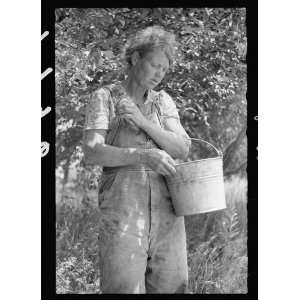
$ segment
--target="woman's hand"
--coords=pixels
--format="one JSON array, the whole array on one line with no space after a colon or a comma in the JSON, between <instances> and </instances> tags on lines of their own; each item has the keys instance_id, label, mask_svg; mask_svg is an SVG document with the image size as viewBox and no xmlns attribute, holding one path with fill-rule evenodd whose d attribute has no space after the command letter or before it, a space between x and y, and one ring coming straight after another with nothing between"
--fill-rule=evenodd
<instances>
[{"instance_id":1,"label":"woman's hand","mask_svg":"<svg viewBox=\"0 0 300 300\"><path fill-rule=\"evenodd\" d=\"M140 128L143 128L144 124L148 121L141 112L135 103L126 99L123 100L122 99L118 105L118 112L119 116L125 118L130 121L131 121L137 126Z\"/></svg>"},{"instance_id":2,"label":"woman's hand","mask_svg":"<svg viewBox=\"0 0 300 300\"><path fill-rule=\"evenodd\" d=\"M156 149L149 149L145 150L140 150L142 162L149 166L152 170L158 173L166 176L170 176L176 173L175 165L176 163L175 162L170 155L166 152L162 150Z\"/></svg>"}]
</instances>

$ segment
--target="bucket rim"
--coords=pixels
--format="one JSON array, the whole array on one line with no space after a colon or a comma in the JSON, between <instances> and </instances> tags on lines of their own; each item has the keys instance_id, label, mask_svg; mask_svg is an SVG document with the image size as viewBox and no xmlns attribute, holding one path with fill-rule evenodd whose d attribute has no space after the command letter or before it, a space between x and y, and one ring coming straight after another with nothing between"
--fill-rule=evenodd
<instances>
[{"instance_id":1,"label":"bucket rim","mask_svg":"<svg viewBox=\"0 0 300 300\"><path fill-rule=\"evenodd\" d=\"M175 212L178 217L179 216L188 216L192 215L201 214L217 211L224 210L228 209L227 205L226 205L221 208L214 208L203 210L199 212L194 212L190 213L184 212L178 211L180 212L176 212L176 209Z\"/></svg>"},{"instance_id":2,"label":"bucket rim","mask_svg":"<svg viewBox=\"0 0 300 300\"><path fill-rule=\"evenodd\" d=\"M175 167L181 165L185 165L197 162L200 162L210 160L217 160L221 159L222 162L222 156L218 156L216 157L203 159L190 161L188 162L179 163L175 165Z\"/></svg>"},{"instance_id":3,"label":"bucket rim","mask_svg":"<svg viewBox=\"0 0 300 300\"><path fill-rule=\"evenodd\" d=\"M214 181L217 179L222 179L223 182L223 173L221 172L222 173L217 173L213 175L205 176L197 176L186 179L185 180L179 177L173 176L175 177L167 177L168 184L171 185L182 183L182 184L192 182L196 180L200 181L199 180L203 182L203 181L207 182L210 181Z\"/></svg>"}]
</instances>

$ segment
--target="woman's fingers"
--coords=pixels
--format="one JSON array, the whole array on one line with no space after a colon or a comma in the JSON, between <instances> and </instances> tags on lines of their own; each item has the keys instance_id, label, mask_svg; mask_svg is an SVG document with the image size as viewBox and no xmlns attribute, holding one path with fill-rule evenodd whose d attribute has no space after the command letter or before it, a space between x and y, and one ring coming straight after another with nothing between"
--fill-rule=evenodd
<instances>
[{"instance_id":1,"label":"woman's fingers","mask_svg":"<svg viewBox=\"0 0 300 300\"><path fill-rule=\"evenodd\" d=\"M123 104L127 105L125 104L130 105L134 105L134 103L128 99L124 98L118 102L118 105L125 105Z\"/></svg>"},{"instance_id":2,"label":"woman's fingers","mask_svg":"<svg viewBox=\"0 0 300 300\"><path fill-rule=\"evenodd\" d=\"M136 126L136 123L134 119L132 114L125 113L123 114L118 115L122 118L123 118L132 125L135 126Z\"/></svg>"},{"instance_id":3,"label":"woman's fingers","mask_svg":"<svg viewBox=\"0 0 300 300\"><path fill-rule=\"evenodd\" d=\"M123 101L120 103L119 102L118 109L121 110L133 110L135 108L135 104L129 101L125 100Z\"/></svg>"},{"instance_id":4,"label":"woman's fingers","mask_svg":"<svg viewBox=\"0 0 300 300\"><path fill-rule=\"evenodd\" d=\"M164 161L160 163L158 169L159 170L164 174L162 175L167 175L167 176L169 175L170 176L176 173L176 171L175 167L170 164L169 162L164 162Z\"/></svg>"},{"instance_id":5,"label":"woman's fingers","mask_svg":"<svg viewBox=\"0 0 300 300\"><path fill-rule=\"evenodd\" d=\"M165 176L171 176L176 173L176 170L169 167L160 167L160 172L157 173L160 173Z\"/></svg>"},{"instance_id":6,"label":"woman's fingers","mask_svg":"<svg viewBox=\"0 0 300 300\"><path fill-rule=\"evenodd\" d=\"M118 114L122 115L123 114L134 114L134 109L129 107L121 107L123 108L119 108L118 113Z\"/></svg>"},{"instance_id":7,"label":"woman's fingers","mask_svg":"<svg viewBox=\"0 0 300 300\"><path fill-rule=\"evenodd\" d=\"M168 160L171 164L173 167L177 164L176 163L170 155L168 158Z\"/></svg>"},{"instance_id":8,"label":"woman's fingers","mask_svg":"<svg viewBox=\"0 0 300 300\"><path fill-rule=\"evenodd\" d=\"M157 172L163 175L169 176L176 173L175 164L176 164L172 157L169 154L162 150L155 149L152 150L154 151L149 153L152 155L148 156L151 158L150 161L152 160L152 163L150 163L151 167Z\"/></svg>"},{"instance_id":9,"label":"woman's fingers","mask_svg":"<svg viewBox=\"0 0 300 300\"><path fill-rule=\"evenodd\" d=\"M176 173L176 171L175 167L170 164L166 164L165 167L167 169L168 173L168 175L172 175Z\"/></svg>"},{"instance_id":10,"label":"woman's fingers","mask_svg":"<svg viewBox=\"0 0 300 300\"><path fill-rule=\"evenodd\" d=\"M170 155L165 152L165 154L164 161L165 161L169 164L174 167L176 164L176 163Z\"/></svg>"},{"instance_id":11,"label":"woman's fingers","mask_svg":"<svg viewBox=\"0 0 300 300\"><path fill-rule=\"evenodd\" d=\"M169 173L164 166L160 165L159 165L155 171L160 174L165 176L169 176L170 175L170 171Z\"/></svg>"},{"instance_id":12,"label":"woman's fingers","mask_svg":"<svg viewBox=\"0 0 300 300\"><path fill-rule=\"evenodd\" d=\"M123 107L121 108L119 108L118 113L121 114L127 113L131 112L131 110L127 108Z\"/></svg>"},{"instance_id":13,"label":"woman's fingers","mask_svg":"<svg viewBox=\"0 0 300 300\"><path fill-rule=\"evenodd\" d=\"M131 120L133 120L133 115L129 113L123 113L118 115L121 117L124 118Z\"/></svg>"}]
</instances>

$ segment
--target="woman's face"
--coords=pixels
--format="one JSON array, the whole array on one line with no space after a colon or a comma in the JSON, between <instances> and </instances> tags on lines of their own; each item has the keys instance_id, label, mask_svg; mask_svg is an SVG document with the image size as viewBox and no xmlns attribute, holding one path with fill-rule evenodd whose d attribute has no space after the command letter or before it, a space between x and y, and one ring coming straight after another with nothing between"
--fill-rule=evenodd
<instances>
[{"instance_id":1,"label":"woman's face","mask_svg":"<svg viewBox=\"0 0 300 300\"><path fill-rule=\"evenodd\" d=\"M143 58L139 58L134 68L134 72L135 80L143 87L147 89L152 89L160 83L164 77L169 67L169 61L167 57L163 51L159 49L157 49L147 53Z\"/></svg>"}]
</instances>

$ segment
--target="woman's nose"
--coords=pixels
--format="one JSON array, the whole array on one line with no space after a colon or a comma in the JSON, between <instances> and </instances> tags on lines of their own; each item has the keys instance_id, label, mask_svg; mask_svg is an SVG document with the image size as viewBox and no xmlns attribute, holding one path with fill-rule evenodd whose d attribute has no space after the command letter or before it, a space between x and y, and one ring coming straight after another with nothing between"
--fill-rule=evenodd
<instances>
[{"instance_id":1,"label":"woman's nose","mask_svg":"<svg viewBox=\"0 0 300 300\"><path fill-rule=\"evenodd\" d=\"M157 70L155 74L155 77L159 80L163 79L162 78L162 73L164 73L160 70Z\"/></svg>"}]
</instances>

